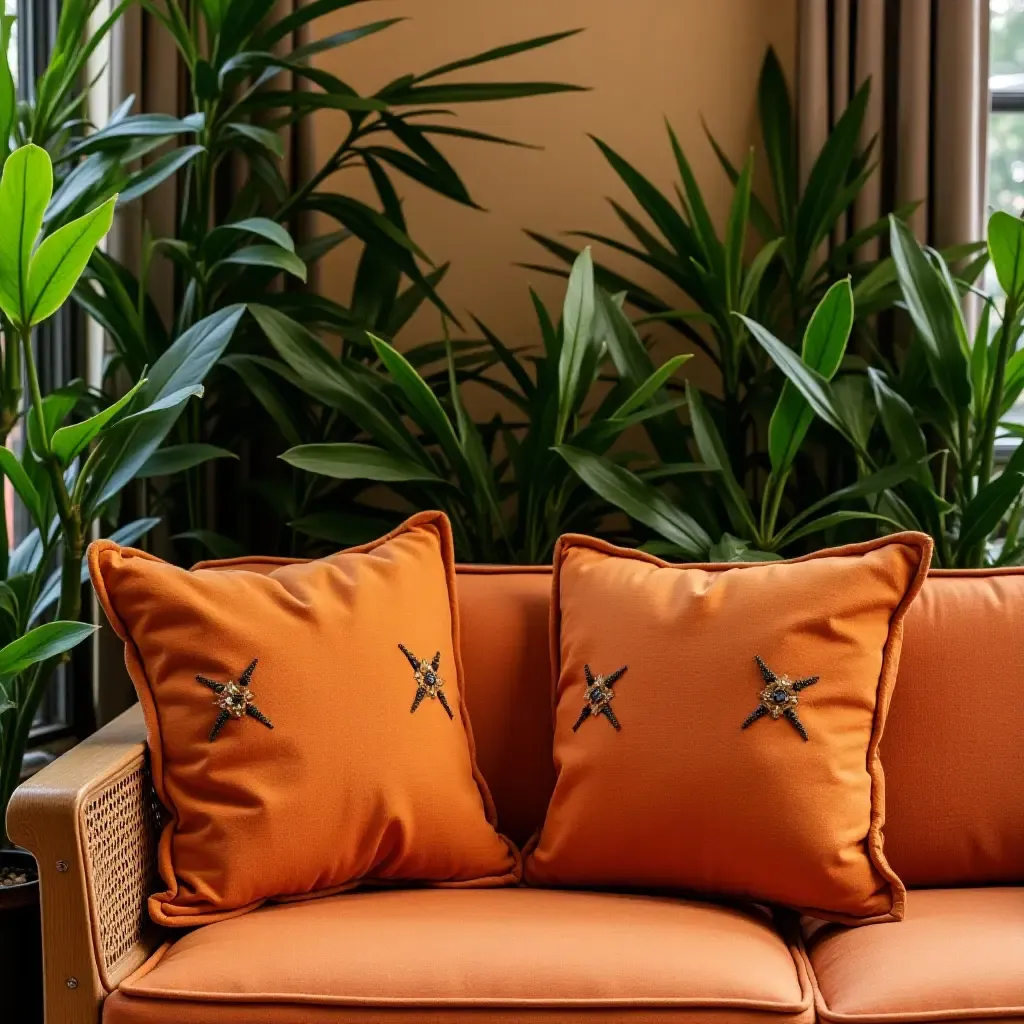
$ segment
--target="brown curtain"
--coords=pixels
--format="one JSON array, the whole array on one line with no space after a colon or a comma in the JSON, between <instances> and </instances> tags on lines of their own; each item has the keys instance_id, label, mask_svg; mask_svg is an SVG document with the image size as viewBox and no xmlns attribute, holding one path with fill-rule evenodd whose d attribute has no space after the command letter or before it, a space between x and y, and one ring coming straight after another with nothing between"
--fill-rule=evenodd
<instances>
[{"instance_id":1,"label":"brown curtain","mask_svg":"<svg viewBox=\"0 0 1024 1024\"><path fill-rule=\"evenodd\" d=\"M917 200L923 201L909 220L919 238L940 247L979 239L983 233L987 157L989 0L800 0L798 85L800 134L800 172L805 178L830 129L858 87L869 77L873 85L864 128L864 143L877 133L879 169L862 192L847 229L855 231L900 205ZM865 247L865 258L877 255L879 240Z\"/></svg>"}]
</instances>

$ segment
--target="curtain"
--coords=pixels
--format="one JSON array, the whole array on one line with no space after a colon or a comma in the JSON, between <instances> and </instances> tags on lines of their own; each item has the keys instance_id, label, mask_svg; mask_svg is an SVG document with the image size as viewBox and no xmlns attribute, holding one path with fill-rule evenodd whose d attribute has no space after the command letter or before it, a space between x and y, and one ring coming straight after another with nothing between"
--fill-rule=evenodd
<instances>
[{"instance_id":1,"label":"curtain","mask_svg":"<svg viewBox=\"0 0 1024 1024\"><path fill-rule=\"evenodd\" d=\"M864 188L845 231L854 232L904 203L922 201L908 220L920 240L942 247L983 238L987 157L989 0L799 0L798 114L800 129L800 173L805 178L828 133L859 86L870 77L871 93L864 125L864 143L877 134L878 170ZM881 242L877 239L864 248L865 259L877 256Z\"/></svg>"}]
</instances>

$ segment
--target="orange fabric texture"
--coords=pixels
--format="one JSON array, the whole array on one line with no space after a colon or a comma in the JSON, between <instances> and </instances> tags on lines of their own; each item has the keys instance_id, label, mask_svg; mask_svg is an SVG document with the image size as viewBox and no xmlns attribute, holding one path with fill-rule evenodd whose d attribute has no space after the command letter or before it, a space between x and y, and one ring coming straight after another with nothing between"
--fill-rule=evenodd
<instances>
[{"instance_id":1,"label":"orange fabric texture","mask_svg":"<svg viewBox=\"0 0 1024 1024\"><path fill-rule=\"evenodd\" d=\"M237 1006L291 1004L294 1019L307 1019L294 1006L309 1007L472 1010L475 1014L503 1007L505 1020L533 1010L592 1011L686 1010L685 1020L706 1020L709 1010L735 1011L728 1019L810 1020L811 989L798 949L781 938L766 911L650 896L512 889L445 892L418 890L364 893L275 907L193 931L162 950L120 987L134 1002L172 1000Z\"/></svg>"},{"instance_id":2,"label":"orange fabric texture","mask_svg":"<svg viewBox=\"0 0 1024 1024\"><path fill-rule=\"evenodd\" d=\"M924 890L912 892L904 922L854 929L810 924L806 948L815 986L817 1011L821 1020L870 1024L874 1022L966 1020L992 1024L1024 1017L1024 888L996 888L992 889Z\"/></svg>"},{"instance_id":3,"label":"orange fabric texture","mask_svg":"<svg viewBox=\"0 0 1024 1024\"><path fill-rule=\"evenodd\" d=\"M886 853L908 887L1024 883L1024 568L1012 569L933 571L907 616L902 658L881 753L887 776Z\"/></svg>"},{"instance_id":4,"label":"orange fabric texture","mask_svg":"<svg viewBox=\"0 0 1024 1024\"><path fill-rule=\"evenodd\" d=\"M305 564L279 566L268 574L182 570L134 549L100 540L89 548L89 564L96 592L116 632L125 640L126 661L145 713L156 792L172 816L160 839L158 859L167 890L150 897L150 913L159 924L187 927L245 913L270 898L301 898L371 882L415 881L449 885L498 885L518 880L518 855L493 827L493 804L475 765L472 735L463 702L450 526L441 513L421 513L378 542ZM253 715L222 716L214 701L230 698L232 691L215 692L196 678L238 684L251 661L259 659L247 690L272 729ZM438 698L428 694L410 715L419 681L400 643L422 660L441 655L438 668L452 719ZM222 728L211 741L211 728L223 717Z\"/></svg>"},{"instance_id":5,"label":"orange fabric texture","mask_svg":"<svg viewBox=\"0 0 1024 1024\"><path fill-rule=\"evenodd\" d=\"M544 826L526 864L526 879L533 884L683 889L724 894L798 907L818 917L858 924L902 916L905 890L883 856L884 782L877 751L898 663L904 614L925 579L932 541L922 534L903 534L819 553L789 562L685 567L579 535L562 538L556 550L552 614L552 661L556 668L554 751L557 781ZM741 729L761 699L781 688L763 677L754 656L780 676L821 678L798 693L797 717L810 737L804 741L795 722L768 714ZM580 722L590 692L584 673L606 676L623 666L610 706L621 731L599 710Z\"/></svg>"},{"instance_id":6,"label":"orange fabric texture","mask_svg":"<svg viewBox=\"0 0 1024 1024\"><path fill-rule=\"evenodd\" d=\"M552 569L548 566L458 565L455 572L466 705L471 718L479 767L493 797L500 831L522 846L543 822L554 781L552 759L551 690L548 633ZM306 560L253 556L197 563L196 569L240 569L266 574L283 565L300 564Z\"/></svg>"}]
</instances>

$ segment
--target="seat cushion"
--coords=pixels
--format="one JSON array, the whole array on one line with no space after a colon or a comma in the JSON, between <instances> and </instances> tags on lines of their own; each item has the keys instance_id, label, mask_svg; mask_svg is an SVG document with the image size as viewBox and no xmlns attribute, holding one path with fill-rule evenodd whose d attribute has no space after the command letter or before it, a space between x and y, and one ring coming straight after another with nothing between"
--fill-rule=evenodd
<instances>
[{"instance_id":1,"label":"seat cushion","mask_svg":"<svg viewBox=\"0 0 1024 1024\"><path fill-rule=\"evenodd\" d=\"M414 1021L451 1020L461 1009L476 1022L519 1021L558 1010L558 1022L580 1019L600 1009L603 1022L627 1019L706 1022L713 1007L715 1022L812 1021L811 992L798 952L780 937L766 911L650 896L517 890L414 890L356 893L309 902L265 907L248 915L201 928L164 947L106 1003L104 1024L231 1022L377 1021L417 1007Z\"/></svg>"},{"instance_id":2,"label":"seat cushion","mask_svg":"<svg viewBox=\"0 0 1024 1024\"><path fill-rule=\"evenodd\" d=\"M1024 887L956 890L918 890L909 894L904 922L879 924L856 929L809 923L806 949L820 1019L845 1022L970 1020L994 1024L1024 1016Z\"/></svg>"}]
</instances>

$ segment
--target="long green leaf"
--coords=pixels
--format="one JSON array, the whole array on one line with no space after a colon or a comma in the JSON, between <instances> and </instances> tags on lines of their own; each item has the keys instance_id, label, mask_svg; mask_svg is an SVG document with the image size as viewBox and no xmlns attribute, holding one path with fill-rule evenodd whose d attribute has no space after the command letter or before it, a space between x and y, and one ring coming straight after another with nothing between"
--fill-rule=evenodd
<instances>
[{"instance_id":1,"label":"long green leaf","mask_svg":"<svg viewBox=\"0 0 1024 1024\"><path fill-rule=\"evenodd\" d=\"M680 367L693 358L692 354L683 354L671 358L655 371L621 403L611 416L618 419L628 416L649 402L664 386Z\"/></svg>"},{"instance_id":2,"label":"long green leaf","mask_svg":"<svg viewBox=\"0 0 1024 1024\"><path fill-rule=\"evenodd\" d=\"M98 627L91 624L78 622L55 621L38 626L0 650L0 677L10 677L18 674L35 664L61 654L71 649L93 634Z\"/></svg>"},{"instance_id":3,"label":"long green leaf","mask_svg":"<svg viewBox=\"0 0 1024 1024\"><path fill-rule=\"evenodd\" d=\"M372 334L368 334L371 344L408 404L411 416L418 426L436 438L456 472L462 475L468 470L458 437L446 413L430 387L403 355L386 342Z\"/></svg>"},{"instance_id":4,"label":"long green leaf","mask_svg":"<svg viewBox=\"0 0 1024 1024\"><path fill-rule=\"evenodd\" d=\"M594 343L595 287L591 251L587 246L574 263L570 275L563 308L563 340L558 362L558 411L554 441L559 444L565 435L574 407L579 388L581 370Z\"/></svg>"},{"instance_id":5,"label":"long green leaf","mask_svg":"<svg viewBox=\"0 0 1024 1024\"><path fill-rule=\"evenodd\" d=\"M778 213L784 229L789 230L797 199L796 146L794 135L794 121L790 96L784 73L774 49L769 47L762 66L758 88L758 101L760 124Z\"/></svg>"},{"instance_id":6,"label":"long green leaf","mask_svg":"<svg viewBox=\"0 0 1024 1024\"><path fill-rule=\"evenodd\" d=\"M514 43L501 46L439 66L416 77L418 83L455 71L503 59L516 54L543 47L578 34L583 29L574 29L532 38Z\"/></svg>"},{"instance_id":7,"label":"long green leaf","mask_svg":"<svg viewBox=\"0 0 1024 1024\"><path fill-rule=\"evenodd\" d=\"M745 161L736 185L726 224L724 261L725 271L725 294L727 306L730 310L740 308L740 291L742 286L744 254L749 215L753 167L753 151L750 151Z\"/></svg>"},{"instance_id":8,"label":"long green leaf","mask_svg":"<svg viewBox=\"0 0 1024 1024\"><path fill-rule=\"evenodd\" d=\"M136 475L139 479L172 475L194 467L215 459L238 459L237 454L226 449L205 443L186 443L162 447L152 454Z\"/></svg>"},{"instance_id":9,"label":"long green leaf","mask_svg":"<svg viewBox=\"0 0 1024 1024\"><path fill-rule=\"evenodd\" d=\"M33 521L40 530L44 529L43 500L29 476L12 451L5 446L0 446L0 472L10 480L15 491L21 499Z\"/></svg>"},{"instance_id":10,"label":"long green leaf","mask_svg":"<svg viewBox=\"0 0 1024 1024\"><path fill-rule=\"evenodd\" d=\"M114 196L89 213L57 230L40 244L30 263L25 310L30 324L34 326L48 318L60 308L71 294L97 245L111 228L117 196Z\"/></svg>"},{"instance_id":11,"label":"long green leaf","mask_svg":"<svg viewBox=\"0 0 1024 1024\"><path fill-rule=\"evenodd\" d=\"M370 445L354 443L323 443L302 445L288 450L279 457L293 467L317 474L343 480L366 480L390 483L416 482L445 483L442 477L425 465Z\"/></svg>"},{"instance_id":12,"label":"long green leaf","mask_svg":"<svg viewBox=\"0 0 1024 1024\"><path fill-rule=\"evenodd\" d=\"M802 359L805 365L818 372L824 380L831 380L838 369L845 353L854 317L853 295L849 278L844 278L831 286L815 310L805 332L802 345ZM791 467L814 417L814 411L793 383L786 380L769 424L769 451L773 474L780 479Z\"/></svg>"},{"instance_id":13,"label":"long green leaf","mask_svg":"<svg viewBox=\"0 0 1024 1024\"><path fill-rule=\"evenodd\" d=\"M747 317L741 316L754 338L759 342L783 373L797 388L817 415L851 441L855 440L852 432L844 421L842 414L826 380L819 374L806 365L796 354L761 325Z\"/></svg>"},{"instance_id":14,"label":"long green leaf","mask_svg":"<svg viewBox=\"0 0 1024 1024\"><path fill-rule=\"evenodd\" d=\"M903 524L880 513L852 510L834 512L813 520L786 534L785 543L788 546L799 540L847 522L862 520L880 522L898 531L904 529Z\"/></svg>"},{"instance_id":15,"label":"long green leaf","mask_svg":"<svg viewBox=\"0 0 1024 1024\"><path fill-rule=\"evenodd\" d=\"M989 254L1000 284L1006 295L1019 297L1024 289L1024 222L1004 211L995 211L989 220L987 234Z\"/></svg>"},{"instance_id":16,"label":"long green leaf","mask_svg":"<svg viewBox=\"0 0 1024 1024\"><path fill-rule=\"evenodd\" d=\"M711 539L697 521L673 504L660 492L627 470L602 456L567 445L559 445L556 450L584 482L601 497L678 546L684 556L694 560L706 560L711 544Z\"/></svg>"},{"instance_id":17,"label":"long green leaf","mask_svg":"<svg viewBox=\"0 0 1024 1024\"><path fill-rule=\"evenodd\" d=\"M720 481L725 493L726 504L736 529L747 529L749 540L758 537L758 529L746 494L733 472L724 444L713 420L706 408L700 392L688 382L686 387L687 399L694 438L703 462L718 473L715 481Z\"/></svg>"},{"instance_id":18,"label":"long green leaf","mask_svg":"<svg viewBox=\"0 0 1024 1024\"><path fill-rule=\"evenodd\" d=\"M33 250L52 192L52 165L48 153L36 145L27 145L15 151L5 162L0 187L0 308L13 323L21 323L28 320L29 269Z\"/></svg>"},{"instance_id":19,"label":"long green leaf","mask_svg":"<svg viewBox=\"0 0 1024 1024\"><path fill-rule=\"evenodd\" d=\"M257 245L245 246L222 259L222 263L234 265L248 265L282 270L304 282L306 281L307 273L305 264L294 252L276 245Z\"/></svg>"},{"instance_id":20,"label":"long green leaf","mask_svg":"<svg viewBox=\"0 0 1024 1024\"><path fill-rule=\"evenodd\" d=\"M119 416L131 403L140 389L145 385L146 379L141 379L126 394L99 413L79 423L59 428L55 431L50 442L52 452L60 461L66 467L84 450L95 437Z\"/></svg>"},{"instance_id":21,"label":"long green leaf","mask_svg":"<svg viewBox=\"0 0 1024 1024\"><path fill-rule=\"evenodd\" d=\"M988 540L997 528L1005 515L1024 488L1024 473L1013 470L1005 470L998 477L982 487L963 510L957 547L960 552L969 552L978 545Z\"/></svg>"},{"instance_id":22,"label":"long green leaf","mask_svg":"<svg viewBox=\"0 0 1024 1024\"><path fill-rule=\"evenodd\" d=\"M906 225L891 217L890 243L892 255L905 303L932 365L936 386L953 409L969 408L971 400L971 384L968 363L961 339L966 336L961 309L940 274L928 259Z\"/></svg>"},{"instance_id":23,"label":"long green leaf","mask_svg":"<svg viewBox=\"0 0 1024 1024\"><path fill-rule=\"evenodd\" d=\"M913 478L926 460L910 460L885 467L827 495L823 498L804 509L790 520L776 538L780 547L790 542L789 537L801 524L828 506L880 494Z\"/></svg>"}]
</instances>

